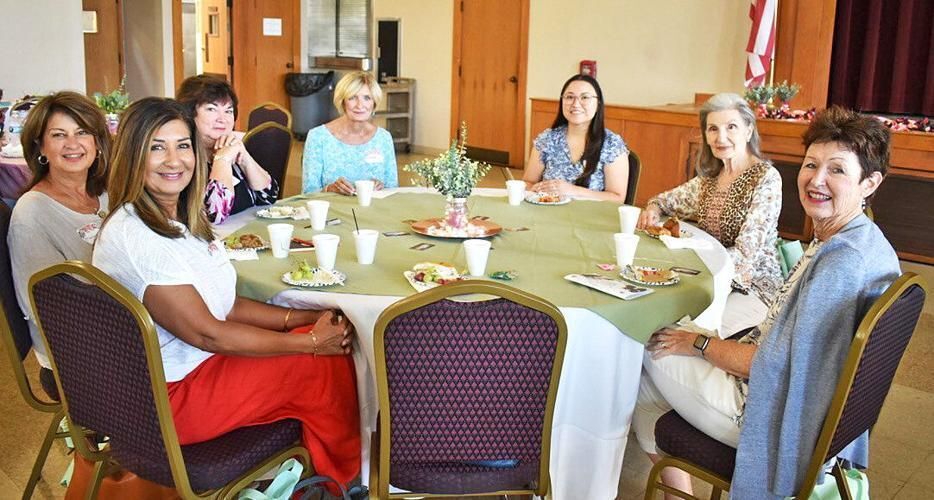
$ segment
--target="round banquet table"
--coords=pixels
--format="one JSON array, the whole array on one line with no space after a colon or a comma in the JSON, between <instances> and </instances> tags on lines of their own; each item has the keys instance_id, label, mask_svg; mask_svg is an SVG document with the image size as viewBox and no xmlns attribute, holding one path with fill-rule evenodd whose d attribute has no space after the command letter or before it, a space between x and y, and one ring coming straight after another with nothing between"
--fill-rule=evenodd
<instances>
[{"instance_id":1,"label":"round banquet table","mask_svg":"<svg viewBox=\"0 0 934 500\"><path fill-rule=\"evenodd\" d=\"M601 273L595 264L615 262L612 233L620 231L615 203L577 200L562 206L508 205L502 189L476 189L470 199L472 216L487 216L505 229L493 238L487 273L508 265L520 275L510 285L535 293L558 305L570 327L553 420L550 469L553 499L604 499L615 498L638 387L644 353L643 343L654 330L689 313L703 328L718 329L733 275L733 265L725 249L714 238L691 226L695 239L711 242L706 249L669 250L656 240L642 236L636 255L636 264L704 268L698 277L683 276L680 285L656 288L653 293L627 302L561 279L568 273ZM291 259L273 259L268 251L259 252L259 260L236 261L239 295L297 308L341 308L356 327L358 339L354 352L363 441L361 478L369 479L369 437L375 429L378 406L375 384L373 329L378 316L392 303L415 292L401 274L417 262L442 260L465 266L460 240L433 238L412 233L396 237L379 236L375 265L358 266L352 244L353 208L362 228L375 228L381 232L410 231L409 222L443 214L444 198L422 188L405 188L376 192L371 207L358 207L355 198L329 194L305 195L283 200L278 204L301 206L307 199L322 198L331 202L328 218L341 218L341 224L326 227L324 231L342 236L336 267L347 274L347 286L324 289L291 289L279 277L294 265ZM239 213L215 228L219 236L252 232L268 237L265 226L274 221L254 217L259 207ZM295 236L308 240L313 233L306 221L284 221L295 224ZM422 252L410 248L424 241L436 245ZM314 253L292 254L314 264Z\"/></svg>"},{"instance_id":2,"label":"round banquet table","mask_svg":"<svg viewBox=\"0 0 934 500\"><path fill-rule=\"evenodd\" d=\"M13 199L18 198L22 190L33 176L24 158L11 158L0 155L0 197L4 198Z\"/></svg>"}]
</instances>

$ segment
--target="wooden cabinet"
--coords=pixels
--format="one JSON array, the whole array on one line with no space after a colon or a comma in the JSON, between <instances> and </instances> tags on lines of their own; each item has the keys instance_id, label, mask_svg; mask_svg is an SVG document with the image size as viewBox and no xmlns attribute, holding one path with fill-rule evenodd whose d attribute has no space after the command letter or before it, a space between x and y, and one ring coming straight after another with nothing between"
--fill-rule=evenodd
<instances>
[{"instance_id":1,"label":"wooden cabinet","mask_svg":"<svg viewBox=\"0 0 934 500\"><path fill-rule=\"evenodd\" d=\"M392 135L394 143L397 149L403 148L406 153L410 152L414 137L414 131L415 79L409 78L390 77L387 82L381 86L383 93L383 98L375 113L374 124L384 128Z\"/></svg>"},{"instance_id":2,"label":"wooden cabinet","mask_svg":"<svg viewBox=\"0 0 934 500\"><path fill-rule=\"evenodd\" d=\"M934 134L911 132L893 132L889 174L879 189L872 205L876 221L903 259L934 264ZM605 113L606 127L621 135L629 147L639 154L643 166L636 197L636 204L643 206L650 197L684 182L694 175L694 162L701 145L697 108L693 105L674 105L654 107L607 105ZM758 125L764 155L771 160L781 174L783 182L783 202L779 225L781 236L788 238L808 240L813 236L811 224L798 201L796 175L805 151L800 137L808 125L802 122L759 120ZM532 99L530 132L532 138L551 125L559 103L554 99Z\"/></svg>"}]
</instances>

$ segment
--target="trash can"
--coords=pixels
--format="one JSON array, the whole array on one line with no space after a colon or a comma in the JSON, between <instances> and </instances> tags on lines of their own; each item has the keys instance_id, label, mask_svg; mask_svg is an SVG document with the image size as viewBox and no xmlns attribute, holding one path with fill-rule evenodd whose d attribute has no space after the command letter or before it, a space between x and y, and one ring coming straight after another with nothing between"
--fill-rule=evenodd
<instances>
[{"instance_id":1,"label":"trash can","mask_svg":"<svg viewBox=\"0 0 934 500\"><path fill-rule=\"evenodd\" d=\"M285 84L286 92L290 96L293 119L293 131L298 140L303 140L310 129L328 122L337 117L337 112L333 105L334 71L314 73L290 73L286 75Z\"/></svg>"}]
</instances>

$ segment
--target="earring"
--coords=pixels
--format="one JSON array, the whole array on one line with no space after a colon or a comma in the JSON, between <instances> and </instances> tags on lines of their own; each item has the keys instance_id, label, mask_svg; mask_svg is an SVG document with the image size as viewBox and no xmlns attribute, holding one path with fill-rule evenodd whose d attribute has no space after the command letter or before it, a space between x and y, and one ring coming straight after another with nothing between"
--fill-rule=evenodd
<instances>
[{"instance_id":1,"label":"earring","mask_svg":"<svg viewBox=\"0 0 934 500\"><path fill-rule=\"evenodd\" d=\"M861 201L861 210L864 211L865 211L867 206L867 202L866 198L863 198Z\"/></svg>"},{"instance_id":2,"label":"earring","mask_svg":"<svg viewBox=\"0 0 934 500\"><path fill-rule=\"evenodd\" d=\"M97 151L97 158L100 158L102 154L102 150L98 148Z\"/></svg>"},{"instance_id":3,"label":"earring","mask_svg":"<svg viewBox=\"0 0 934 500\"><path fill-rule=\"evenodd\" d=\"M49 161L47 157L41 154L40 153L37 157L37 161L42 165L48 165Z\"/></svg>"}]
</instances>

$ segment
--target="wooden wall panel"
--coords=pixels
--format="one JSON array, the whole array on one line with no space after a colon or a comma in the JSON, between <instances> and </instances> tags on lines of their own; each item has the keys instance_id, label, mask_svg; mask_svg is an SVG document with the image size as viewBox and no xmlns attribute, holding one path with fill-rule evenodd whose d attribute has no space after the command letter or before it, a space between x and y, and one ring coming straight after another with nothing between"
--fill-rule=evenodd
<instances>
[{"instance_id":1,"label":"wooden wall panel","mask_svg":"<svg viewBox=\"0 0 934 500\"><path fill-rule=\"evenodd\" d=\"M827 101L836 6L836 0L782 0L779 4L779 10L777 27L774 81L779 82L786 80L800 84L802 89L792 102L792 107L806 109L813 107L822 108L826 106Z\"/></svg>"}]
</instances>

